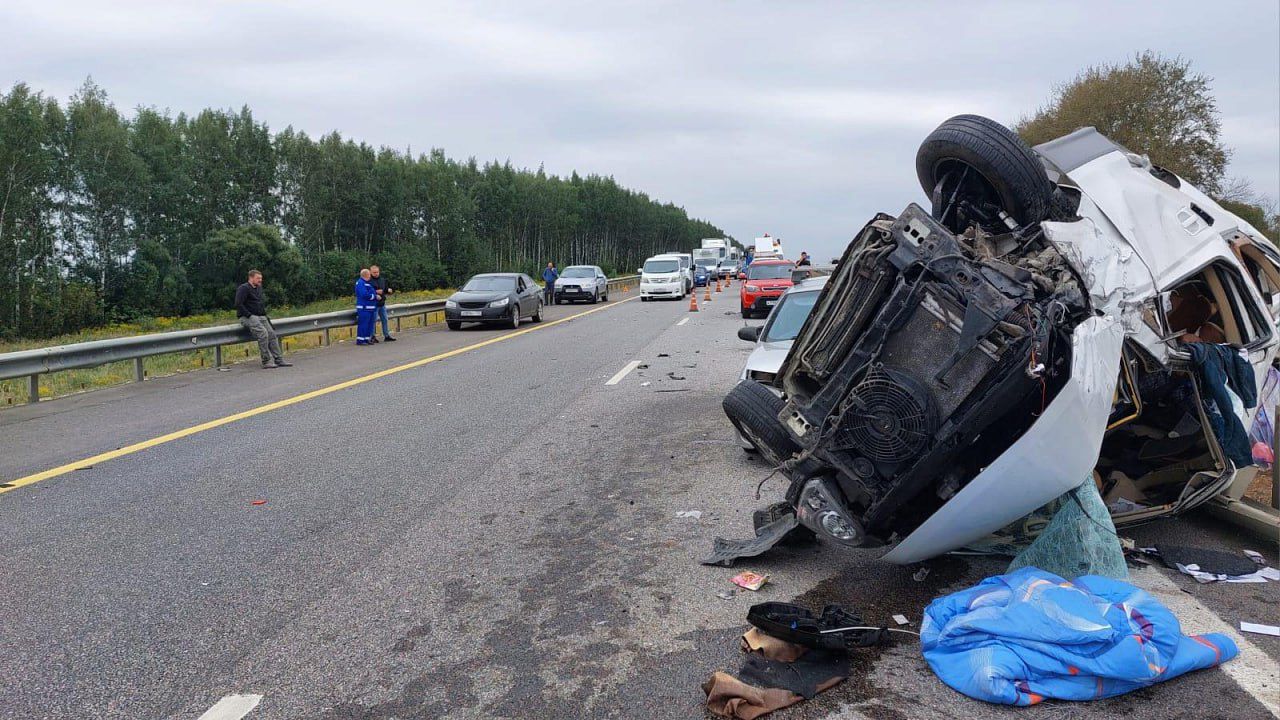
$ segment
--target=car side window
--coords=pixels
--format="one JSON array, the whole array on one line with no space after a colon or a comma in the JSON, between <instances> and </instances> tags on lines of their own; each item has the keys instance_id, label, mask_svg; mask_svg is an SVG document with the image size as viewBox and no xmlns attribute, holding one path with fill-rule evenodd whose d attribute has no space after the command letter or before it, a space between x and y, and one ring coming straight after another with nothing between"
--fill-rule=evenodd
<instances>
[{"instance_id":1,"label":"car side window","mask_svg":"<svg viewBox=\"0 0 1280 720\"><path fill-rule=\"evenodd\" d=\"M526 289L526 284L523 277L517 277L517 292L524 292Z\"/></svg>"}]
</instances>

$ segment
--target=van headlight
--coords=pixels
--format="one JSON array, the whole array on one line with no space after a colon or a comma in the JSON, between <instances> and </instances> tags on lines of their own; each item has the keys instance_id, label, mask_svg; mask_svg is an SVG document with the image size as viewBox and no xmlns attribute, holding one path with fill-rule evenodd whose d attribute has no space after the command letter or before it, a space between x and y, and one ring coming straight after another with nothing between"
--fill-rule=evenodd
<instances>
[{"instance_id":1,"label":"van headlight","mask_svg":"<svg viewBox=\"0 0 1280 720\"><path fill-rule=\"evenodd\" d=\"M509 302L509 298L502 298L498 300L492 301L487 306L493 308L498 308L506 306Z\"/></svg>"},{"instance_id":2,"label":"van headlight","mask_svg":"<svg viewBox=\"0 0 1280 720\"><path fill-rule=\"evenodd\" d=\"M447 299L445 303L445 309L457 309L458 305L457 302L451 299Z\"/></svg>"}]
</instances>

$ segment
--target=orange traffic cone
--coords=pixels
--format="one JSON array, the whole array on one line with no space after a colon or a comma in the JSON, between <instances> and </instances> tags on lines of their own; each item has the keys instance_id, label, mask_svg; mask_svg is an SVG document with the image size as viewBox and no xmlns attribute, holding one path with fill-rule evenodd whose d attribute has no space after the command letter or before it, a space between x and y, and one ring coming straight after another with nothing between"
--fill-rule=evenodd
<instances>
[{"instance_id":1,"label":"orange traffic cone","mask_svg":"<svg viewBox=\"0 0 1280 720\"><path fill-rule=\"evenodd\" d=\"M690 303L689 312L697 312L699 311L696 300L696 292L690 294Z\"/></svg>"},{"instance_id":2,"label":"orange traffic cone","mask_svg":"<svg viewBox=\"0 0 1280 720\"><path fill-rule=\"evenodd\" d=\"M704 303L711 301L711 288L709 282L705 287Z\"/></svg>"},{"instance_id":3,"label":"orange traffic cone","mask_svg":"<svg viewBox=\"0 0 1280 720\"><path fill-rule=\"evenodd\" d=\"M722 292L721 282L720 281L719 277L717 277L716 283L715 292L719 293Z\"/></svg>"}]
</instances>

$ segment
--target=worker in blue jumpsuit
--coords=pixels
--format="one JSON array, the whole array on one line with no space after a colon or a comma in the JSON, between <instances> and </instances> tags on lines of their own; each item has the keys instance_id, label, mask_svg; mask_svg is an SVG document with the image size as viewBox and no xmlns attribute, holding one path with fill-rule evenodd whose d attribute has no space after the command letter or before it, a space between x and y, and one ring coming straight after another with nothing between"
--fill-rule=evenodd
<instances>
[{"instance_id":1,"label":"worker in blue jumpsuit","mask_svg":"<svg viewBox=\"0 0 1280 720\"><path fill-rule=\"evenodd\" d=\"M362 268L360 275L355 284L355 291L357 322L356 345L370 345L375 329L375 323L377 311L377 302L379 294L374 285L370 282L371 276L370 270Z\"/></svg>"}]
</instances>

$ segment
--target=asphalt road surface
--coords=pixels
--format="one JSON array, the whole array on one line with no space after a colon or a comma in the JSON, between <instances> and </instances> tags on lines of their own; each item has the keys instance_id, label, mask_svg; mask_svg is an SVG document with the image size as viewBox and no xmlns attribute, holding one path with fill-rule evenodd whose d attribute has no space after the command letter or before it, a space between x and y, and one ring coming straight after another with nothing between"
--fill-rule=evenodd
<instances>
[{"instance_id":1,"label":"asphalt road surface","mask_svg":"<svg viewBox=\"0 0 1280 720\"><path fill-rule=\"evenodd\" d=\"M0 482L52 475L0 492L0 718L222 718L251 718L703 718L701 683L716 669L736 669L747 606L765 600L844 604L879 623L900 612L916 623L930 599L1004 570L1003 560L950 556L930 561L928 575L877 561L877 551L785 547L740 567L770 574L764 590L720 598L735 570L697 565L715 535L748 536L751 511L781 496L783 483L774 478L753 498L769 469L737 447L719 406L751 347L733 334L740 323L732 294L722 294L695 315L682 303L642 303L621 297L606 306L555 307L545 323L511 330L410 331L396 344L362 348L345 345L293 355L294 368L263 372L250 364L165 378L0 412ZM1093 718L1269 718L1280 700L1280 638L1238 634L1238 621L1280 623L1280 585L1205 585L1153 566L1133 572L1132 581L1158 594L1193 632L1219 630L1239 638L1244 652L1236 661L1107 701L1013 709L967 700L935 679L912 640L857 654L853 679L774 718L978 718L1026 715ZM1161 539L1230 550L1257 549L1277 566L1276 547L1206 516L1194 515L1127 531L1142 544ZM701 510L699 519L675 517L682 510ZM124 447L118 456L82 462Z\"/></svg>"}]
</instances>

